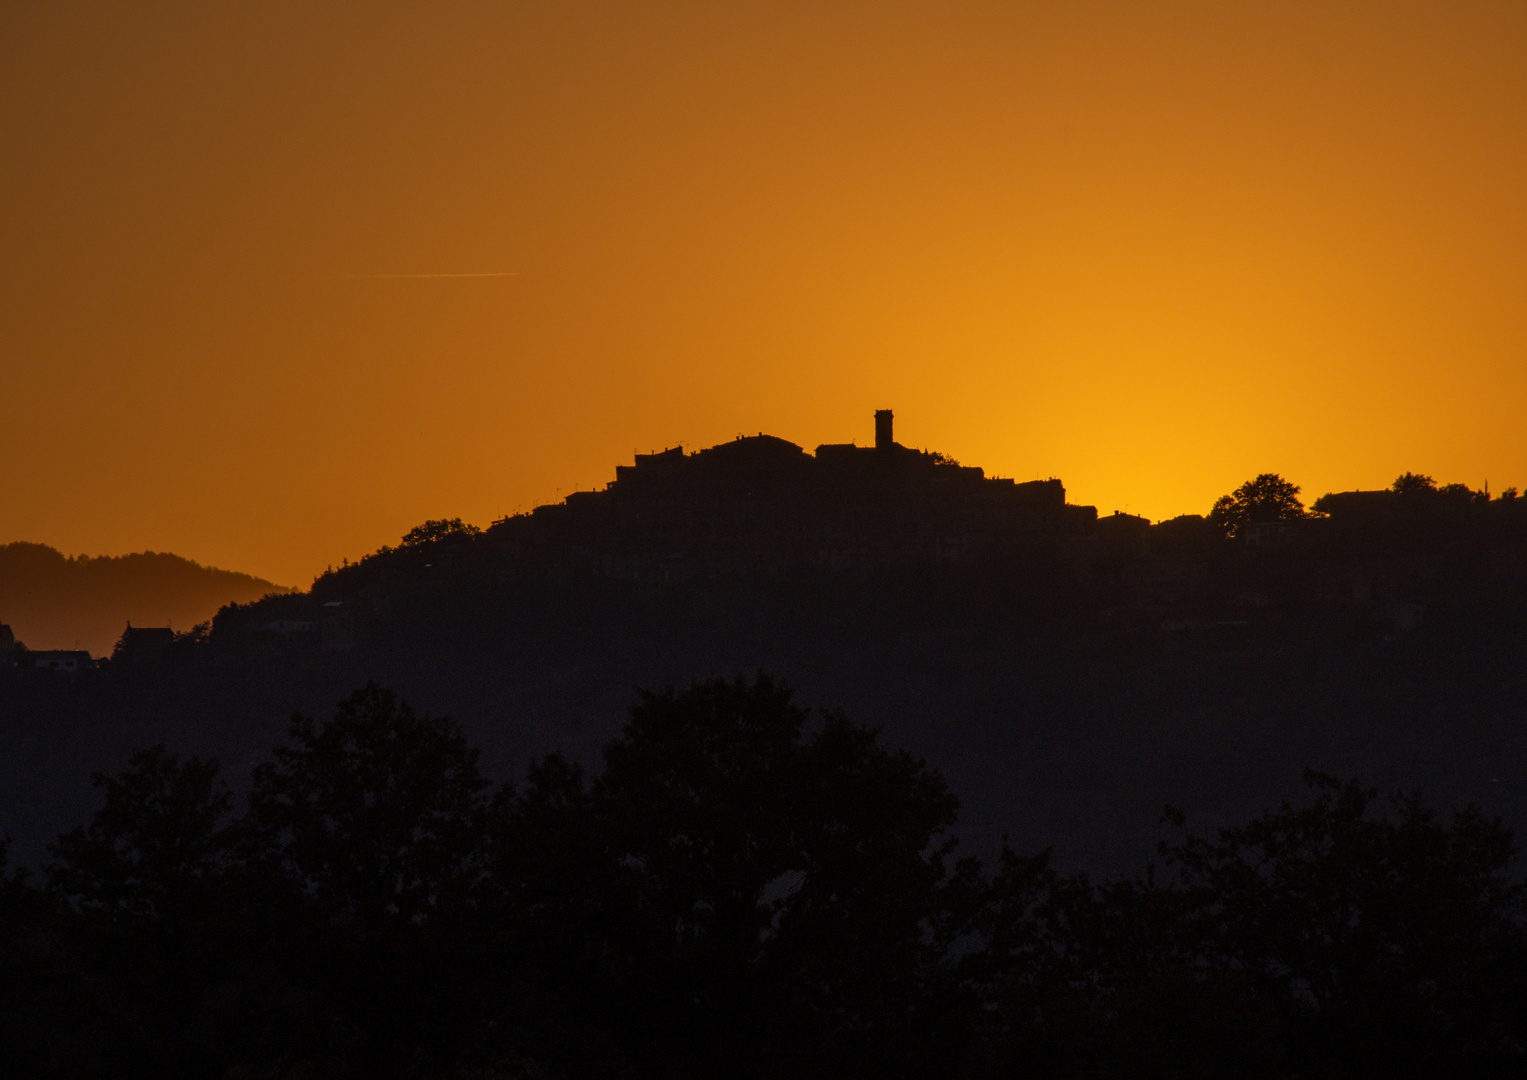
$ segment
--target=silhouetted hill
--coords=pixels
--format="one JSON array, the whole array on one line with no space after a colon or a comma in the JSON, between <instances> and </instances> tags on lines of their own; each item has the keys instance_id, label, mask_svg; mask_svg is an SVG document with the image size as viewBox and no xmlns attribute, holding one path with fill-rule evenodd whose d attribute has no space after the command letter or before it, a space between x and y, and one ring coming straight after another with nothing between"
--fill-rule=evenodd
<instances>
[{"instance_id":1,"label":"silhouetted hill","mask_svg":"<svg viewBox=\"0 0 1527 1080\"><path fill-rule=\"evenodd\" d=\"M769 669L796 686L803 703L844 710L936 764L965 801L962 835L988 849L1006 832L1021 850L1054 844L1063 860L1106 868L1135 865L1154 845L1162 803L1178 804L1206 824L1240 819L1297 791L1305 767L1428 792L1441 804L1466 798L1527 825L1527 501L1426 484L1325 498L1326 517L1306 517L1292 487L1269 473L1217 504L1214 513L1158 523L1067 504L1060 480L1019 485L891 441L877 445L802 447L760 435L700 451L641 455L606 487L476 529L456 521L428 522L392 546L321 576L310 590L224 607L206 641L191 641L159 665L54 678L19 671L0 685L0 830L15 832L24 858L86 806L90 768L119 768L132 748L158 741L239 763L260 757L293 709L315 714L372 678L428 709L462 721L495 777L517 776L528 758L556 749L590 762L618 727L634 686L686 685L692 678Z\"/></svg>"},{"instance_id":2,"label":"silhouetted hill","mask_svg":"<svg viewBox=\"0 0 1527 1080\"><path fill-rule=\"evenodd\" d=\"M118 556L67 556L43 544L17 542L0 545L0 622L10 625L16 637L34 649L85 649L96 655L109 654L129 620L145 625L170 626L183 631L212 617L220 607L282 591L281 587L250 575L208 567L170 553L145 552Z\"/></svg>"}]
</instances>

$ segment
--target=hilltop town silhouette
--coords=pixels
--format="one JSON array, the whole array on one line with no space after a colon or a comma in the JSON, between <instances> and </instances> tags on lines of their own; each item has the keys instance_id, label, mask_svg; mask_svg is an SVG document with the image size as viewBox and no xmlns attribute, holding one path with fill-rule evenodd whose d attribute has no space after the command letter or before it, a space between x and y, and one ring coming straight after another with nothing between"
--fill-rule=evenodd
<instances>
[{"instance_id":1,"label":"hilltop town silhouette","mask_svg":"<svg viewBox=\"0 0 1527 1080\"><path fill-rule=\"evenodd\" d=\"M1069 503L1060 479L1018 483L894 441L891 410L879 410L874 445L823 444L813 452L763 433L689 453L678 447L636 456L602 490L581 492L479 529L455 519L426 522L392 546L321 575L308 592L228 607L213 624L211 648L241 648L278 638L333 653L364 649L427 626L436 638L482 637L479 620L496 598L546 586L593 589L584 599L712 594L762 585L778 596L845 589L857 594L851 611L924 599L942 611L935 622L976 614L996 595L1012 602L1008 623L1062 616L1151 627L1166 633L1270 624L1296 616L1357 637L1401 634L1419 627L1428 607L1446 609L1490 580L1513 588L1522 578L1519 552L1527 531L1527 504L1510 488L1499 498L1406 472L1390 490L1326 493L1307 510L1295 485L1272 473L1254 478L1203 514L1161 521Z\"/></svg>"},{"instance_id":2,"label":"hilltop town silhouette","mask_svg":"<svg viewBox=\"0 0 1527 1080\"><path fill-rule=\"evenodd\" d=\"M759 573L779 575L801 570L839 570L861 575L895 567L968 562L979 552L1062 531L1084 533L1096 519L1095 508L1068 506L1059 479L1024 483L986 477L980 467L963 466L941 454L907 448L892 439L892 411L879 410L875 445L825 444L810 453L785 440L759 433L688 454L680 447L635 456L602 491L573 492L564 501L495 522L483 533L484 543L509 560L551 574L581 574L633 583L674 583ZM404 548L476 535L475 531L440 521L405 537ZM355 578L358 572L340 570L337 579Z\"/></svg>"},{"instance_id":3,"label":"hilltop town silhouette","mask_svg":"<svg viewBox=\"0 0 1527 1080\"><path fill-rule=\"evenodd\" d=\"M1511 831L1527 824L1527 501L1404 472L1388 490L1326 493L1307 505L1289 478L1260 473L1198 513L1161 522L1069 504L1060 479L1018 483L895 442L890 410L877 412L875 444L802 447L760 433L702 450L638 454L606 487L479 527L433 520L299 591L228 605L193 630L127 625L109 658L31 650L0 625L0 827L11 859L46 872L0 885L0 1025L27 1063L69 1059L80 1076L117 1067L125 1048L150 1071L313 1068L420 1077L470 1064L487 1075L723 1075L767 1062L780 1075L1225 1075L1362 1075L1511 1074L1527 1045L1517 967L1527 952L1527 899L1511 870ZM1360 909L1363 934L1309 938ZM1387 805L1355 777L1400 792Z\"/></svg>"},{"instance_id":4,"label":"hilltop town silhouette","mask_svg":"<svg viewBox=\"0 0 1527 1080\"><path fill-rule=\"evenodd\" d=\"M1153 524L1142 517L1068 503L1060 479L1017 482L894 441L892 411L876 411L874 445L822 444L813 452L762 432L688 454L679 447L633 457L601 491L583 491L479 529L454 519L425 522L397 544L322 574L310 589L225 606L209 629L145 645L148 630L130 630L115 649L118 667L144 668L189 653L271 649L272 640L325 653L360 651L421 625L447 637L471 626L496 594L536 585L613 586L616 595L715 590L760 581L786 593L803 583L867 590L901 577L899 589L919 593L935 580L948 589L946 608L973 579L1021 601L1016 619L1047 612L1158 626L1164 632L1266 623L1299 609L1327 627L1391 635L1416 629L1430 608L1476 591L1481 580L1517 583L1527 504L1510 488L1499 497L1407 472L1388 490L1327 493L1306 510L1296 486L1272 473L1254 478L1203 514ZM87 652L36 653L31 665L73 672L94 665ZM459 609L422 623L410 617L459 597Z\"/></svg>"},{"instance_id":5,"label":"hilltop town silhouette","mask_svg":"<svg viewBox=\"0 0 1527 1080\"><path fill-rule=\"evenodd\" d=\"M817 446L814 455L784 440L759 433L687 455L680 447L635 457L634 465L616 467L616 479L600 492L574 492L563 503L497 522L488 532L513 548L534 551L558 550L564 560L587 551L593 573L635 581L675 581L745 570L785 573L795 569L837 569L862 573L923 560L957 562L969 557L971 545L998 545L1038 531L1085 528L1097 514L1091 507L1068 507L1060 480L1022 482L986 478L981 467L965 467L940 454L910 449L893 441L891 410L876 412L876 441L872 448L840 443Z\"/></svg>"},{"instance_id":6,"label":"hilltop town silhouette","mask_svg":"<svg viewBox=\"0 0 1527 1080\"><path fill-rule=\"evenodd\" d=\"M1311 764L1475 795L1517 812L1516 790L1496 780L1521 743L1506 723L1524 696L1520 654L1527 601L1527 501L1406 473L1388 490L1325 494L1306 507L1295 484L1272 473L1252 478L1203 513L1161 522L1069 504L1060 479L1017 483L895 441L890 410L876 413L874 445L826 444L811 451L762 433L701 450L640 454L605 487L477 528L452 519L426 522L392 545L322 574L309 589L225 606L208 626L155 637L136 627L94 671L50 672L13 646L0 679L0 708L14 781L0 797L0 826L31 852L84 793L79 777L123 758L133 731L166 731L210 749L259 745L293 708L314 712L371 678L463 720L498 769L548 749L595 755L632 689L764 667L782 674L817 702L849 705L957 776L968 803L967 834L1023 831L1090 861L1127 862L1145 843L1160 804L1187 780L1212 812L1241 813L1278 794ZM1014 776L1033 779L1019 798Z\"/></svg>"}]
</instances>

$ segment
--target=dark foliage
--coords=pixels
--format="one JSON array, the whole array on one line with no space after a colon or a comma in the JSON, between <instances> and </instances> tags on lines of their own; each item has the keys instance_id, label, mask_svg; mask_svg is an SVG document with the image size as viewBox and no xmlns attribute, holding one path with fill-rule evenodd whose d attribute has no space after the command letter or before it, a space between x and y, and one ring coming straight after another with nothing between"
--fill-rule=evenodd
<instances>
[{"instance_id":1,"label":"dark foliage","mask_svg":"<svg viewBox=\"0 0 1527 1080\"><path fill-rule=\"evenodd\" d=\"M503 800L494 877L509 910L521 921L519 935L556 1007L530 1040L540 1060L575 1060L574 1075L797 1075L817 1070L833 1075L876 1068L898 1074L940 1052L934 1034L946 1035L953 981L943 955L945 914L958 881L946 871L943 832L954 820L955 801L936 774L909 756L883 749L871 733L834 714L813 725L783 687L763 675L754 682L711 680L684 692L642 693L621 736L607 747L604 773L591 784L556 757L534 768L524 794ZM908 1016L929 1018L909 1029Z\"/></svg>"},{"instance_id":2,"label":"dark foliage","mask_svg":"<svg viewBox=\"0 0 1527 1080\"><path fill-rule=\"evenodd\" d=\"M1248 525L1261 523L1298 520L1307 515L1298 497L1301 489L1277 474L1263 473L1243 484L1232 493L1216 500L1207 519L1210 524L1228 536L1240 536Z\"/></svg>"},{"instance_id":3,"label":"dark foliage","mask_svg":"<svg viewBox=\"0 0 1527 1080\"><path fill-rule=\"evenodd\" d=\"M1523 981L1524 885L1509 873L1514 853L1509 832L1469 807L1440 820L1414 794L1396 794L1380 814L1375 791L1312 773L1313 803L1281 808L1207 839L1184 831L1181 814L1167 811L1180 834L1160 847L1168 874L1093 883L1083 876L1052 876L1044 862L1007 854L993 884L982 976L1003 1019L1009 1066L1042 1063L1046 1072L1089 1076L1470 1077L1518 1075L1527 1062L1527 984Z\"/></svg>"},{"instance_id":4,"label":"dark foliage","mask_svg":"<svg viewBox=\"0 0 1527 1080\"><path fill-rule=\"evenodd\" d=\"M1211 841L1187 835L1162 847L1181 872L1185 941L1197 963L1234 972L1285 1033L1291 1064L1300 1075L1513 1075L1527 1065L1522 925L1523 885L1506 875L1514 852L1508 831L1469 808L1440 821L1413 793L1392 795L1388 814L1373 814L1377 791L1311 774L1316 800L1306 807L1284 806Z\"/></svg>"},{"instance_id":5,"label":"dark foliage","mask_svg":"<svg viewBox=\"0 0 1527 1080\"><path fill-rule=\"evenodd\" d=\"M321 725L301 715L292 718L287 743L254 770L249 812L244 824L249 859L270 863L270 872L292 883L327 921L371 929L394 923L419 924L462 915L479 875L488 782L477 772L476 753L451 721L418 715L389 691L372 684L341 703L332 719Z\"/></svg>"},{"instance_id":6,"label":"dark foliage","mask_svg":"<svg viewBox=\"0 0 1527 1080\"><path fill-rule=\"evenodd\" d=\"M835 1076L1320 1077L1517 1076L1527 1062L1527 933L1510 832L1469 807L1440 817L1410 793L1391 797L1312 773L1313 798L1204 837L1173 811L1159 869L1103 882L1057 872L1049 856L1004 852L993 869L953 856L956 801L936 772L838 714L808 715L775 680L765 675L640 695L594 779L556 755L533 765L522 790L490 791L459 728L415 711L375 684L351 695L325 724L295 716L286 743L255 769L248 809L239 815L212 762L148 749L121 776L95 778L105 801L90 823L58 838L45 880L0 876L0 1034L12 1075L536 1077Z\"/></svg>"},{"instance_id":7,"label":"dark foliage","mask_svg":"<svg viewBox=\"0 0 1527 1080\"><path fill-rule=\"evenodd\" d=\"M423 547L453 537L470 537L482 533L479 527L464 523L460 517L448 519L430 519L410 530L401 540L400 545L405 548Z\"/></svg>"}]
</instances>

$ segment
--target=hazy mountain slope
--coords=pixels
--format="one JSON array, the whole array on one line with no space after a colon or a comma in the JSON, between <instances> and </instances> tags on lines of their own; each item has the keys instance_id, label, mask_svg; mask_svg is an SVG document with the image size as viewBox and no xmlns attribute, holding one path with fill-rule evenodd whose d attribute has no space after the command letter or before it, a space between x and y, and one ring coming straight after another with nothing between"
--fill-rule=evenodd
<instances>
[{"instance_id":1,"label":"hazy mountain slope","mask_svg":"<svg viewBox=\"0 0 1527 1080\"><path fill-rule=\"evenodd\" d=\"M129 620L144 626L171 626L180 631L211 618L221 606L234 602L246 602L285 589L247 574L207 567L173 554L147 552L116 556L66 556L49 546L17 541L0 546L0 622L9 624L18 638L34 649L79 648L107 655Z\"/></svg>"}]
</instances>

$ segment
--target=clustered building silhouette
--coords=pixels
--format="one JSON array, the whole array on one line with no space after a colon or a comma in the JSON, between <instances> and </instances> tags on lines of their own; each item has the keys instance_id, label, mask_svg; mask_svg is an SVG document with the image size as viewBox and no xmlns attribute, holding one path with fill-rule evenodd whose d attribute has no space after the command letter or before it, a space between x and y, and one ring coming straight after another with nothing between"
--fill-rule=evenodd
<instances>
[{"instance_id":1,"label":"clustered building silhouette","mask_svg":"<svg viewBox=\"0 0 1527 1080\"><path fill-rule=\"evenodd\" d=\"M982 546L1001 546L1038 533L1084 532L1096 518L1095 508L1068 506L1060 479L1025 482L986 477L982 468L963 466L940 454L905 447L894 440L891 409L876 412L876 445L823 444L810 454L794 443L761 433L688 454L680 446L634 457L603 490L571 493L564 502L496 521L487 533L512 557L540 566L579 567L602 576L640 582L708 579L739 572L782 573L797 569L870 571L921 561L944 563L967 561Z\"/></svg>"},{"instance_id":2,"label":"clustered building silhouette","mask_svg":"<svg viewBox=\"0 0 1527 1080\"><path fill-rule=\"evenodd\" d=\"M895 441L893 411L874 412L874 444L827 443L808 450L763 432L690 453L678 446L633 457L602 490L574 492L561 501L495 521L484 531L456 520L426 522L400 543L320 576L312 591L229 607L212 626L215 633L306 643L322 652L350 652L366 639L369 626L417 607L420 594L464 572L484 590L517 582L605 581L645 589L827 574L864 579L964 568L985 574L1040 564L1070 581L1103 622L1119 617L1155 623L1168 632L1205 625L1242 625L1245 614L1266 603L1266 586L1244 567L1229 575L1213 569L1228 536L1243 555L1268 557L1295 548L1318 553L1299 575L1306 600L1361 608L1389 633L1419 627L1424 610L1411 583L1437 577L1442 549L1510 540L1527 506L1510 488L1498 498L1406 472L1391 490L1330 493L1316 500L1318 527L1297 498L1298 488L1272 473L1261 475L1218 502L1210 516L1187 515L1154 525L1144 517L1071 504L1059 478L1019 482ZM171 630L128 626L112 658L121 669L156 667L175 649ZM73 650L28 654L25 666L72 672L92 666L89 654Z\"/></svg>"},{"instance_id":3,"label":"clustered building silhouette","mask_svg":"<svg viewBox=\"0 0 1527 1080\"><path fill-rule=\"evenodd\" d=\"M18 642L10 625L0 623L0 670L10 669L20 665L33 670L72 674L96 668L97 662L88 650L79 649L59 650L26 650L23 642ZM113 664L126 669L154 667L162 663L177 634L171 627L134 627L129 620L112 654Z\"/></svg>"}]
</instances>

